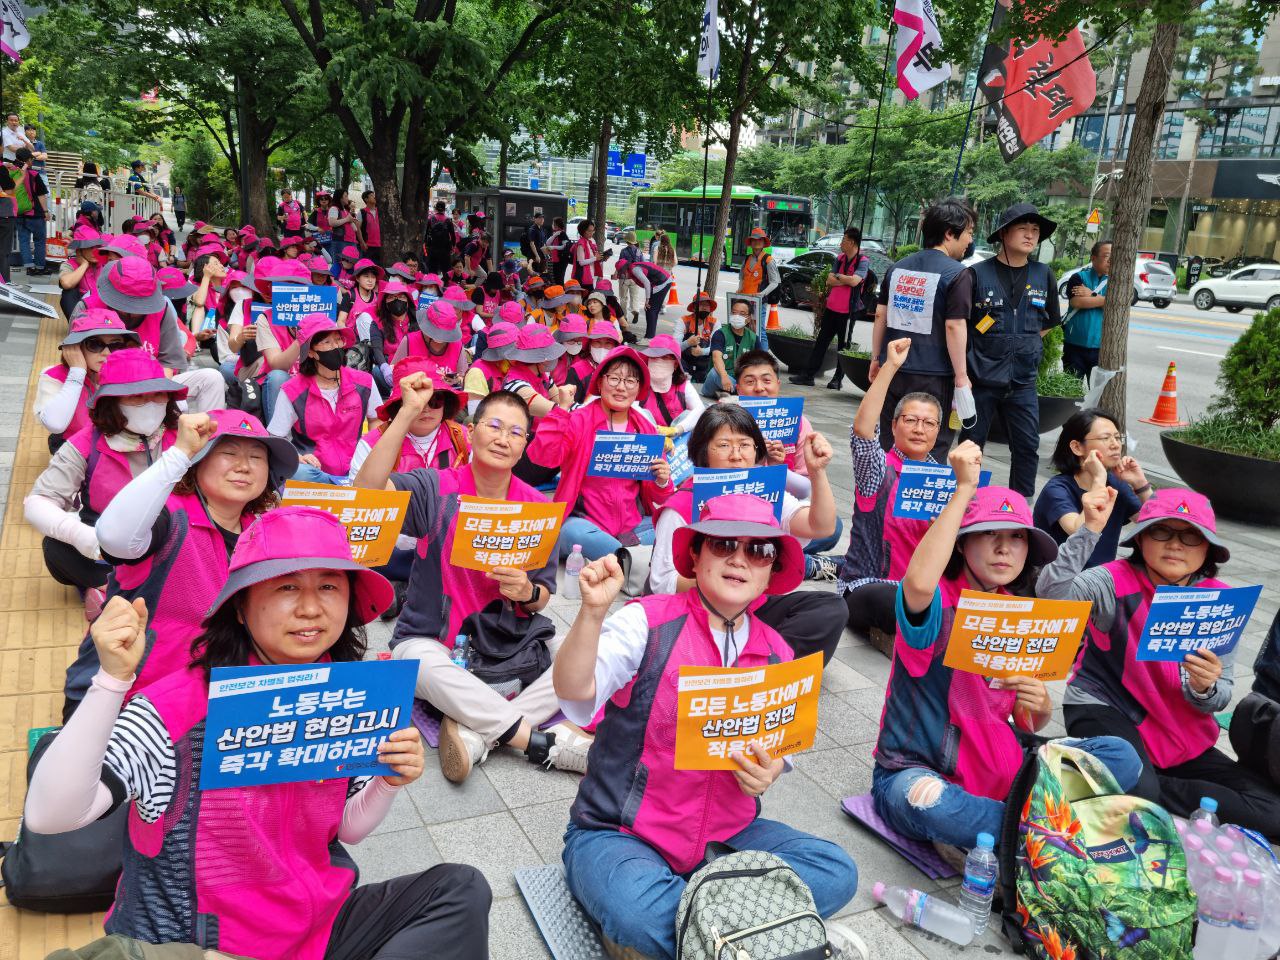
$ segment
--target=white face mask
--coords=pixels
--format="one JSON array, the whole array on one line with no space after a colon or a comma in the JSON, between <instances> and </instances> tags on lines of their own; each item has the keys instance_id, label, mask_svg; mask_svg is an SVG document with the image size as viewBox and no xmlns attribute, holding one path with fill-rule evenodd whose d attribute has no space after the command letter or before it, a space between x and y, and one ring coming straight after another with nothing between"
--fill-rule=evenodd
<instances>
[{"instance_id":1,"label":"white face mask","mask_svg":"<svg viewBox=\"0 0 1280 960\"><path fill-rule=\"evenodd\" d=\"M590 347L590 355L594 362L600 364L611 351L611 348L606 346L593 346Z\"/></svg>"},{"instance_id":2,"label":"white face mask","mask_svg":"<svg viewBox=\"0 0 1280 960\"><path fill-rule=\"evenodd\" d=\"M145 437L149 436L157 430L163 423L167 409L167 404L158 402L150 402L136 406L122 404L121 409L124 415L127 428L135 434Z\"/></svg>"},{"instance_id":3,"label":"white face mask","mask_svg":"<svg viewBox=\"0 0 1280 960\"><path fill-rule=\"evenodd\" d=\"M576 356L580 354L583 346L582 342L570 342L564 344L566 353L571 356Z\"/></svg>"},{"instance_id":4,"label":"white face mask","mask_svg":"<svg viewBox=\"0 0 1280 960\"><path fill-rule=\"evenodd\" d=\"M229 295L233 304L239 304L251 298L252 292L246 288L240 287L236 287L230 291Z\"/></svg>"},{"instance_id":5,"label":"white face mask","mask_svg":"<svg viewBox=\"0 0 1280 960\"><path fill-rule=\"evenodd\" d=\"M745 328L747 324L747 318L738 314L731 314L729 318L730 326L735 330L741 330Z\"/></svg>"},{"instance_id":6,"label":"white face mask","mask_svg":"<svg viewBox=\"0 0 1280 960\"><path fill-rule=\"evenodd\" d=\"M673 361L669 359L661 359L649 362L650 385L653 391L659 393L666 393L671 387L675 366Z\"/></svg>"}]
</instances>

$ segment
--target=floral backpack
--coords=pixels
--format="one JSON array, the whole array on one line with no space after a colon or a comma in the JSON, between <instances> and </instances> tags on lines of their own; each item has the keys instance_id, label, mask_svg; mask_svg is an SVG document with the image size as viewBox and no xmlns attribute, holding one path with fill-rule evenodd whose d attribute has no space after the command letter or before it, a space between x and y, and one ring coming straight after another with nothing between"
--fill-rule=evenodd
<instances>
[{"instance_id":1,"label":"floral backpack","mask_svg":"<svg viewBox=\"0 0 1280 960\"><path fill-rule=\"evenodd\" d=\"M1029 749L1006 806L999 853L1003 930L1015 950L1045 960L1191 960L1197 898L1187 881L1184 851L1170 814L1155 803L1123 794L1108 768L1090 754L1055 740Z\"/></svg>"}]
</instances>

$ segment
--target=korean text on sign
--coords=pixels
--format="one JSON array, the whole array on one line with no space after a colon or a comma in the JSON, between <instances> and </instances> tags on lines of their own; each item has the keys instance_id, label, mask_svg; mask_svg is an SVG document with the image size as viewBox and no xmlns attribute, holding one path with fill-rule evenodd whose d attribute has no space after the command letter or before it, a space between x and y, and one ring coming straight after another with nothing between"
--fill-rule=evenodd
<instances>
[{"instance_id":1,"label":"korean text on sign","mask_svg":"<svg viewBox=\"0 0 1280 960\"><path fill-rule=\"evenodd\" d=\"M684 433L672 439L672 449L667 458L671 476L671 483L677 487L693 474L693 466L688 453L688 445L689 433Z\"/></svg>"},{"instance_id":2,"label":"korean text on sign","mask_svg":"<svg viewBox=\"0 0 1280 960\"><path fill-rule=\"evenodd\" d=\"M440 295L427 291L423 291L418 294L417 307L418 310L425 310L433 303L440 299Z\"/></svg>"},{"instance_id":3,"label":"korean text on sign","mask_svg":"<svg viewBox=\"0 0 1280 960\"><path fill-rule=\"evenodd\" d=\"M410 497L410 492L364 489L290 480L286 485L282 499L284 504L312 506L330 512L345 525L354 560L366 566L379 566L388 562L405 519Z\"/></svg>"},{"instance_id":4,"label":"korean text on sign","mask_svg":"<svg viewBox=\"0 0 1280 960\"><path fill-rule=\"evenodd\" d=\"M595 435L588 472L588 476L640 480L651 479L651 461L662 457L664 438L656 434L631 434L602 432Z\"/></svg>"},{"instance_id":5,"label":"korean text on sign","mask_svg":"<svg viewBox=\"0 0 1280 960\"><path fill-rule=\"evenodd\" d=\"M697 521L705 509L707 501L715 497L730 494L750 494L763 498L772 504L775 517L781 522L782 516L782 502L787 470L785 465L780 464L771 466L750 468L739 470L714 470L699 468L694 469L692 520Z\"/></svg>"},{"instance_id":6,"label":"korean text on sign","mask_svg":"<svg viewBox=\"0 0 1280 960\"><path fill-rule=\"evenodd\" d=\"M950 500L957 486L954 472L949 466L904 460L899 475L892 512L894 516L909 519L930 520L938 515ZM988 486L991 476L991 471L980 471L979 487Z\"/></svg>"},{"instance_id":7,"label":"korean text on sign","mask_svg":"<svg viewBox=\"0 0 1280 960\"><path fill-rule=\"evenodd\" d=\"M913 272L894 267L889 275L890 290L886 314L886 324L891 329L918 334L928 334L932 331L934 306L940 275L932 272Z\"/></svg>"},{"instance_id":8,"label":"korean text on sign","mask_svg":"<svg viewBox=\"0 0 1280 960\"><path fill-rule=\"evenodd\" d=\"M337 286L315 286L300 284L272 284L272 305L273 323L282 326L297 326L302 318L308 314L321 313L336 321L337 313Z\"/></svg>"},{"instance_id":9,"label":"korean text on sign","mask_svg":"<svg viewBox=\"0 0 1280 960\"><path fill-rule=\"evenodd\" d=\"M1138 661L1181 661L1194 650L1208 650L1222 657L1233 650L1241 637L1259 597L1261 585L1225 589L1158 586L1152 600L1136 654Z\"/></svg>"},{"instance_id":10,"label":"korean text on sign","mask_svg":"<svg viewBox=\"0 0 1280 960\"><path fill-rule=\"evenodd\" d=\"M726 668L681 666L679 672L675 768L681 770L738 770L733 753L747 754L748 743L758 739L774 758L808 749L813 744L817 726L822 666L821 654L813 654L802 659L754 668Z\"/></svg>"},{"instance_id":11,"label":"korean text on sign","mask_svg":"<svg viewBox=\"0 0 1280 960\"><path fill-rule=\"evenodd\" d=\"M498 567L508 567L528 571L538 570L545 566L557 543L566 504L550 502L513 502L461 496L454 528L450 562L456 566L486 572Z\"/></svg>"},{"instance_id":12,"label":"korean text on sign","mask_svg":"<svg viewBox=\"0 0 1280 960\"><path fill-rule=\"evenodd\" d=\"M802 420L804 399L800 397L781 398L759 397L745 397L739 399L738 403L754 417L765 439L780 442L786 446L793 446L798 443Z\"/></svg>"},{"instance_id":13,"label":"korean text on sign","mask_svg":"<svg viewBox=\"0 0 1280 960\"><path fill-rule=\"evenodd\" d=\"M1090 601L1068 601L1021 597L964 590L957 604L944 661L945 666L989 677L1025 676L1044 681L1066 679L1074 661L1091 609Z\"/></svg>"},{"instance_id":14,"label":"korean text on sign","mask_svg":"<svg viewBox=\"0 0 1280 960\"><path fill-rule=\"evenodd\" d=\"M394 773L377 758L377 746L396 730L408 728L418 666L412 661L381 660L290 666L270 665L212 669L200 778L202 790Z\"/></svg>"}]
</instances>

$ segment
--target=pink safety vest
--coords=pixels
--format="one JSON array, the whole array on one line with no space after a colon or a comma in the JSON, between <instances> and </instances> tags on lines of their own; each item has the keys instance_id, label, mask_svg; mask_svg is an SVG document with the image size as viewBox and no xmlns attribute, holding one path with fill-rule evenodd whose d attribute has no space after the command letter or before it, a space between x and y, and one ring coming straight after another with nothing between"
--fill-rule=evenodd
<instances>
[{"instance_id":1,"label":"pink safety vest","mask_svg":"<svg viewBox=\"0 0 1280 960\"><path fill-rule=\"evenodd\" d=\"M462 340L446 344L445 352L438 356L430 352L424 336L419 330L409 332L405 356L421 357L431 362L443 374L457 374L464 345Z\"/></svg>"},{"instance_id":2,"label":"pink safety vest","mask_svg":"<svg viewBox=\"0 0 1280 960\"><path fill-rule=\"evenodd\" d=\"M642 406L653 415L656 423L660 426L669 426L686 410L684 384L673 384L670 390L660 396L651 389Z\"/></svg>"},{"instance_id":3,"label":"pink safety vest","mask_svg":"<svg viewBox=\"0 0 1280 960\"><path fill-rule=\"evenodd\" d=\"M293 200L286 203L281 204L285 212L285 229L289 232L295 234L302 229L302 206L297 200Z\"/></svg>"},{"instance_id":4,"label":"pink safety vest","mask_svg":"<svg viewBox=\"0 0 1280 960\"><path fill-rule=\"evenodd\" d=\"M96 386L86 370L86 376L71 420L66 428L62 432L63 437L71 437L91 425L87 403ZM65 384L70 370L67 366L59 364L45 370L43 374L60 383Z\"/></svg>"},{"instance_id":5,"label":"pink safety vest","mask_svg":"<svg viewBox=\"0 0 1280 960\"><path fill-rule=\"evenodd\" d=\"M353 302L346 318L346 326L354 330L358 330L357 319L362 314L370 315L370 324L378 323L377 314L380 296L375 290L372 301L365 301L357 287L353 287L350 293Z\"/></svg>"},{"instance_id":6,"label":"pink safety vest","mask_svg":"<svg viewBox=\"0 0 1280 960\"><path fill-rule=\"evenodd\" d=\"M578 253L580 249L588 257L598 257L598 247L593 240L581 238L573 243L570 249L570 263L573 276L589 291L593 287L599 262L594 262L584 266L578 262Z\"/></svg>"},{"instance_id":7,"label":"pink safety vest","mask_svg":"<svg viewBox=\"0 0 1280 960\"><path fill-rule=\"evenodd\" d=\"M723 771L689 771L673 769L679 671L680 666L722 666L720 652L712 636L707 613L695 590L676 595L656 595L633 601L644 606L649 626L647 649L638 673L611 698L597 727L588 768L570 812L572 822L586 829L613 829L640 838L656 849L676 873L689 872L703 860L708 842L727 840L750 824L759 813L756 800L743 794L731 772ZM792 660L794 654L777 632L754 615L736 666L755 667Z\"/></svg>"},{"instance_id":8,"label":"pink safety vest","mask_svg":"<svg viewBox=\"0 0 1280 960\"><path fill-rule=\"evenodd\" d=\"M198 786L208 699L207 684L201 671L190 669L173 674L144 691L164 723L177 752L177 775L171 808L156 823L144 823L134 806L129 813L123 869L112 910L105 924L106 931L150 942L180 941L262 960L323 960L332 927L355 882L356 873L336 844L350 782L349 778L203 791Z\"/></svg>"},{"instance_id":9,"label":"pink safety vest","mask_svg":"<svg viewBox=\"0 0 1280 960\"><path fill-rule=\"evenodd\" d=\"M377 211L367 207L362 210L362 227L366 244L372 247L381 247L379 216Z\"/></svg>"},{"instance_id":10,"label":"pink safety vest","mask_svg":"<svg viewBox=\"0 0 1280 960\"><path fill-rule=\"evenodd\" d=\"M287 350L295 341L296 327L278 325L273 322L273 314L270 306L266 305L267 309L262 315L267 321L270 329L275 338L280 349ZM257 322L250 307L256 302L252 300L246 300L233 309L240 312L240 324L245 327ZM271 371L264 360L261 368L255 380L260 384L265 381L266 377ZM238 354L235 366L235 373L237 377L245 367Z\"/></svg>"},{"instance_id":11,"label":"pink safety vest","mask_svg":"<svg viewBox=\"0 0 1280 960\"><path fill-rule=\"evenodd\" d=\"M92 424L69 437L68 441L86 461L86 469L81 491L81 509L87 508L96 515L100 515L118 492L132 480L134 476L128 455L110 448L105 437ZM166 430L161 440L161 452L171 446L176 438L176 432Z\"/></svg>"},{"instance_id":12,"label":"pink safety vest","mask_svg":"<svg viewBox=\"0 0 1280 960\"><path fill-rule=\"evenodd\" d=\"M455 465L465 450L460 451L455 445L455 439L461 436L465 444L465 429L455 424L457 431L449 429L447 422L442 422L437 431L429 459L422 456L407 435L402 442L401 452L393 472L408 472L415 469L433 468L443 470ZM363 438L372 450L382 436L382 427L369 430Z\"/></svg>"},{"instance_id":13,"label":"pink safety vest","mask_svg":"<svg viewBox=\"0 0 1280 960\"><path fill-rule=\"evenodd\" d=\"M321 463L321 469L328 473L346 476L356 447L361 437L373 381L369 373L344 367L340 370L339 395L335 410L321 394L317 378L299 374L287 380L280 391L293 406L297 419L292 429L292 439L301 452L313 452Z\"/></svg>"},{"instance_id":14,"label":"pink safety vest","mask_svg":"<svg viewBox=\"0 0 1280 960\"><path fill-rule=\"evenodd\" d=\"M893 505L903 461L895 448L885 454L886 461L880 487L871 495L855 490L854 540L860 541L855 545L852 541L845 563L861 559L854 554L870 552L878 556L877 569L859 569L855 575L841 577L846 580L869 577L900 581L904 576L912 554L929 527L929 521L901 518L893 515Z\"/></svg>"},{"instance_id":15,"label":"pink safety vest","mask_svg":"<svg viewBox=\"0 0 1280 960\"><path fill-rule=\"evenodd\" d=\"M1174 767L1198 757L1217 743L1220 733L1214 715L1195 709L1183 695L1180 663L1167 661L1136 661L1136 653L1156 587L1147 575L1126 559L1117 559L1104 565L1114 580L1117 602L1116 615L1110 629L1104 633L1090 621L1087 642L1082 646L1070 684L1119 710L1134 722L1155 767ZM1192 585L1199 588L1228 588L1226 582L1207 578Z\"/></svg>"},{"instance_id":16,"label":"pink safety vest","mask_svg":"<svg viewBox=\"0 0 1280 960\"><path fill-rule=\"evenodd\" d=\"M469 370L479 370L484 377L490 393L501 388L507 375L498 365L493 362L485 360L476 360L470 365Z\"/></svg>"}]
</instances>

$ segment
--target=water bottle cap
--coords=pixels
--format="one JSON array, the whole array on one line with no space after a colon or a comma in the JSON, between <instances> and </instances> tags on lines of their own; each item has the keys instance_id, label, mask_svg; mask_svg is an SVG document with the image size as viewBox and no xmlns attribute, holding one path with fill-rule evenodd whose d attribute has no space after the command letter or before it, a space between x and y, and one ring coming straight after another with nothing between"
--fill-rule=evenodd
<instances>
[{"instance_id":1,"label":"water bottle cap","mask_svg":"<svg viewBox=\"0 0 1280 960\"><path fill-rule=\"evenodd\" d=\"M572 548L572 552L580 553L582 550L582 545L575 543ZM1216 803L1215 806L1216 809Z\"/></svg>"},{"instance_id":2,"label":"water bottle cap","mask_svg":"<svg viewBox=\"0 0 1280 960\"><path fill-rule=\"evenodd\" d=\"M1188 834L1183 840L1184 847L1194 852L1200 852L1204 847L1204 843L1202 838L1194 834Z\"/></svg>"},{"instance_id":3,"label":"water bottle cap","mask_svg":"<svg viewBox=\"0 0 1280 960\"><path fill-rule=\"evenodd\" d=\"M885 885L882 881L878 881L873 884L872 892L874 899L880 902L884 902Z\"/></svg>"},{"instance_id":4,"label":"water bottle cap","mask_svg":"<svg viewBox=\"0 0 1280 960\"><path fill-rule=\"evenodd\" d=\"M1247 869L1243 871L1243 878L1246 885L1252 887L1256 887L1262 884L1263 878L1261 873L1252 869Z\"/></svg>"},{"instance_id":5,"label":"water bottle cap","mask_svg":"<svg viewBox=\"0 0 1280 960\"><path fill-rule=\"evenodd\" d=\"M1234 848L1234 842L1228 837L1220 835L1214 838L1214 846L1220 851L1225 854L1230 853Z\"/></svg>"},{"instance_id":6,"label":"water bottle cap","mask_svg":"<svg viewBox=\"0 0 1280 960\"><path fill-rule=\"evenodd\" d=\"M1215 813L1218 809L1218 804L1217 800L1211 797L1202 797L1200 803L1202 809L1211 813Z\"/></svg>"},{"instance_id":7,"label":"water bottle cap","mask_svg":"<svg viewBox=\"0 0 1280 960\"><path fill-rule=\"evenodd\" d=\"M1251 862L1246 854L1239 852L1233 852L1230 856L1231 866L1237 870L1244 870L1249 867Z\"/></svg>"},{"instance_id":8,"label":"water bottle cap","mask_svg":"<svg viewBox=\"0 0 1280 960\"><path fill-rule=\"evenodd\" d=\"M983 849L992 850L994 846L994 838L990 833L982 832L977 835L977 847Z\"/></svg>"},{"instance_id":9,"label":"water bottle cap","mask_svg":"<svg viewBox=\"0 0 1280 960\"><path fill-rule=\"evenodd\" d=\"M1216 866L1219 861L1217 855L1208 849L1199 851L1199 860L1202 865L1212 867Z\"/></svg>"},{"instance_id":10,"label":"water bottle cap","mask_svg":"<svg viewBox=\"0 0 1280 960\"><path fill-rule=\"evenodd\" d=\"M1232 871L1226 867L1218 866L1214 872L1214 878L1219 882L1226 884L1233 884L1235 879Z\"/></svg>"}]
</instances>

